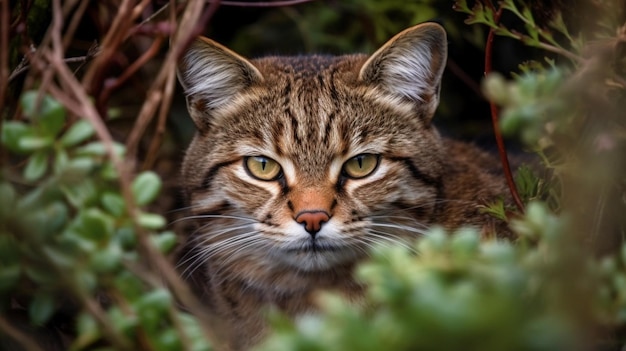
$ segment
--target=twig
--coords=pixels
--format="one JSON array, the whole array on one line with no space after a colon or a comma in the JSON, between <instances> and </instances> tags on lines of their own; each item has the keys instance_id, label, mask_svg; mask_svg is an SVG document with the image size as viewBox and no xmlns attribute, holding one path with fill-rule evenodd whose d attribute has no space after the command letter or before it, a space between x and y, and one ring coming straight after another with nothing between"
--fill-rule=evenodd
<instances>
[{"instance_id":1,"label":"twig","mask_svg":"<svg viewBox=\"0 0 626 351\"><path fill-rule=\"evenodd\" d=\"M98 97L98 102L99 110L102 111L106 105L112 92L118 88L130 78L134 74L159 52L163 40L163 36L158 36L153 42L149 49L145 52L136 60L116 79L107 80L103 90Z\"/></svg>"},{"instance_id":2,"label":"twig","mask_svg":"<svg viewBox=\"0 0 626 351\"><path fill-rule=\"evenodd\" d=\"M78 7L74 13L72 19L67 28L63 40L63 47L66 48L68 47L70 42L74 37L75 32L83 17L83 15L87 8L90 2L88 1L81 1Z\"/></svg>"},{"instance_id":3,"label":"twig","mask_svg":"<svg viewBox=\"0 0 626 351\"><path fill-rule=\"evenodd\" d=\"M0 51L0 117L4 107L5 96L9 82L8 80L9 72L9 60L8 56L9 46L9 12L10 14L8 0L0 0Z\"/></svg>"},{"instance_id":4,"label":"twig","mask_svg":"<svg viewBox=\"0 0 626 351\"><path fill-rule=\"evenodd\" d=\"M89 51L85 56L81 56L68 58L64 58L62 62L69 63L84 63L88 61L93 57L97 56L98 52L99 51L95 50L90 55ZM19 65L11 74L8 79L9 82L13 81L16 77L23 73L27 71L31 68L31 65L25 64L23 65ZM28 60L23 61L27 62Z\"/></svg>"},{"instance_id":5,"label":"twig","mask_svg":"<svg viewBox=\"0 0 626 351\"><path fill-rule=\"evenodd\" d=\"M33 340L32 336L26 334L14 327L0 314L0 331L14 340L27 351L44 351Z\"/></svg>"},{"instance_id":6,"label":"twig","mask_svg":"<svg viewBox=\"0 0 626 351\"><path fill-rule=\"evenodd\" d=\"M524 206L517 190L509 162L506 148L499 124L499 115L497 107L494 102L490 102L490 106L493 128L504 173L511 195L518 209L522 213L524 213ZM485 50L485 68L484 73L486 77L492 70L492 62L493 44L495 32L494 28L490 28L487 39ZM496 23L499 23L502 12L502 8L499 8L495 14L494 19Z\"/></svg>"},{"instance_id":7,"label":"twig","mask_svg":"<svg viewBox=\"0 0 626 351\"><path fill-rule=\"evenodd\" d=\"M164 134L168 114L170 110L172 98L174 90L176 77L175 70L171 70L163 91L164 95L162 101L163 101L160 108L156 129L149 146L146 159L141 168L145 170L152 168L157 157L159 147L161 146L161 141Z\"/></svg>"},{"instance_id":8,"label":"twig","mask_svg":"<svg viewBox=\"0 0 626 351\"><path fill-rule=\"evenodd\" d=\"M550 52L563 56L571 60L572 62L577 63L584 61L584 58L560 47L556 46L543 42L537 42L528 44ZM531 38L527 35L525 35L514 30L509 31L515 38L523 43L529 43Z\"/></svg>"},{"instance_id":9,"label":"twig","mask_svg":"<svg viewBox=\"0 0 626 351\"><path fill-rule=\"evenodd\" d=\"M290 6L310 2L315 0L288 0L280 1L258 2L234 1L223 1L207 0L208 3L218 2L222 5L226 6L247 7L273 7Z\"/></svg>"},{"instance_id":10,"label":"twig","mask_svg":"<svg viewBox=\"0 0 626 351\"><path fill-rule=\"evenodd\" d=\"M87 71L82 81L83 85L87 87L89 92L94 96L98 96L102 88L102 83L104 79L104 73L109 66L112 59L118 52L119 46L126 36L126 34L131 25L132 19L132 0L123 0L118 9L118 11L111 26L101 44L103 49L101 54L96 59L93 65Z\"/></svg>"}]
</instances>

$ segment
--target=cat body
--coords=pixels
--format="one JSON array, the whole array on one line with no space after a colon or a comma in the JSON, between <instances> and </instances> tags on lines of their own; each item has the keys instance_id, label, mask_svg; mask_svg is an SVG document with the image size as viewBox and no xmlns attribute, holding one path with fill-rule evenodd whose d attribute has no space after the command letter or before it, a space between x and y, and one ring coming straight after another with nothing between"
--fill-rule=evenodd
<instances>
[{"instance_id":1,"label":"cat body","mask_svg":"<svg viewBox=\"0 0 626 351\"><path fill-rule=\"evenodd\" d=\"M402 31L372 55L271 57L249 60L206 38L198 39L182 57L178 76L185 90L189 112L198 129L183 162L182 181L197 228L186 239L180 262L181 272L224 326L223 336L230 349L246 349L258 341L266 329L262 312L272 306L294 317L315 309L314 294L321 290L333 290L357 301L364 288L352 278L354 265L366 257L369 248L377 244L406 243L423 234L434 224L453 229L466 224L490 232L504 230L504 225L480 211L482 207L507 193L498 163L492 157L470 145L441 137L431 122L439 100L440 82L446 59L447 45L445 32L438 24L426 23Z\"/></svg>"}]
</instances>

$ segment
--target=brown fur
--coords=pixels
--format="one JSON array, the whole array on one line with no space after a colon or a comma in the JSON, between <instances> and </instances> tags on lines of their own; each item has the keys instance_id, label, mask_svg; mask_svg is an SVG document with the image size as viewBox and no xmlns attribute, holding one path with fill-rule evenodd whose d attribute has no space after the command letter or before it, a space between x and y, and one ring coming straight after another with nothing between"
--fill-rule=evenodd
<instances>
[{"instance_id":1,"label":"brown fur","mask_svg":"<svg viewBox=\"0 0 626 351\"><path fill-rule=\"evenodd\" d=\"M505 232L503 224L482 213L480 208L506 193L497 160L470 145L441 138L430 121L439 102L439 86L446 56L446 33L437 24L424 24L410 28L393 38L373 55L270 57L249 61L207 38L200 39L190 48L181 62L179 78L187 94L189 111L199 131L189 147L183 166L183 182L197 230L188 236L180 263L183 276L190 281L210 309L224 324L224 338L232 349L246 349L258 341L266 329L262 313L271 306L293 316L314 310L313 295L320 290L335 290L357 301L363 287L351 278L354 265L367 256L367 250L374 244L404 243L426 232L428 226L437 225L452 228L467 225ZM246 166L246 157L266 157L278 162L282 168L282 176L269 180L256 179ZM380 162L370 175L356 180L345 173L346 162L357 155L375 155ZM303 213L310 213L307 218L321 228L319 232L308 234L305 223L295 219Z\"/></svg>"}]
</instances>

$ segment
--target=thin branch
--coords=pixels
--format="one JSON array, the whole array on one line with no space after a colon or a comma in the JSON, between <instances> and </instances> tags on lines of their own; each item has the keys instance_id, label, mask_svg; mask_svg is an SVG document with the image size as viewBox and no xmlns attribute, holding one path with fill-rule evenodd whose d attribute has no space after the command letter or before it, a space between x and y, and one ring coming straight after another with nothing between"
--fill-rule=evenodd
<instances>
[{"instance_id":1,"label":"thin branch","mask_svg":"<svg viewBox=\"0 0 626 351\"><path fill-rule=\"evenodd\" d=\"M117 79L113 79L106 81L105 86L98 99L99 110L102 111L108 100L112 92L117 89L159 52L159 50L163 41L163 37L158 36L153 42L149 49L145 52L126 69Z\"/></svg>"},{"instance_id":2,"label":"thin branch","mask_svg":"<svg viewBox=\"0 0 626 351\"><path fill-rule=\"evenodd\" d=\"M87 71L82 81L84 86L88 88L89 92L94 96L98 96L102 88L102 83L104 79L104 74L112 59L119 52L119 46L126 36L128 29L131 25L132 13L132 0L123 0L118 9L118 11L105 37L102 41L101 45L103 49L101 54L96 59L93 65Z\"/></svg>"},{"instance_id":3,"label":"thin branch","mask_svg":"<svg viewBox=\"0 0 626 351\"><path fill-rule=\"evenodd\" d=\"M584 58L563 48L539 41L537 42L532 41L530 37L515 30L509 31L509 36L524 43L526 43L530 46L534 46L553 53L560 55L569 59L575 63L579 63L585 60ZM494 30L493 28L490 28L490 32Z\"/></svg>"},{"instance_id":4,"label":"thin branch","mask_svg":"<svg viewBox=\"0 0 626 351\"><path fill-rule=\"evenodd\" d=\"M11 325L4 317L5 316L0 315L0 331L14 340L27 351L44 351L33 340L32 335L28 335L19 330Z\"/></svg>"},{"instance_id":5,"label":"thin branch","mask_svg":"<svg viewBox=\"0 0 626 351\"><path fill-rule=\"evenodd\" d=\"M69 46L70 42L74 37L74 35L80 23L83 18L83 15L89 5L90 1L82 1L74 13L72 19L69 24L66 30L65 35L63 39L63 47L66 48Z\"/></svg>"},{"instance_id":6,"label":"thin branch","mask_svg":"<svg viewBox=\"0 0 626 351\"><path fill-rule=\"evenodd\" d=\"M499 115L497 107L494 102L490 102L490 106L493 128L504 173L511 195L518 209L522 213L524 213L524 206L517 190L509 162L506 148L499 124ZM485 49L485 69L484 74L487 75L492 71L492 64L493 44L495 33L494 28L490 28ZM494 18L497 24L499 23L502 12L502 8L499 8L495 14Z\"/></svg>"},{"instance_id":7,"label":"thin branch","mask_svg":"<svg viewBox=\"0 0 626 351\"><path fill-rule=\"evenodd\" d=\"M98 54L98 49L91 52L91 48L86 55L82 56L66 58L63 59L63 62L68 63L85 63L87 62ZM8 79L9 82L13 81L16 77L23 73L27 71L31 68L31 65L23 64L18 66L11 74ZM22 62L29 62L26 60Z\"/></svg>"},{"instance_id":8,"label":"thin branch","mask_svg":"<svg viewBox=\"0 0 626 351\"><path fill-rule=\"evenodd\" d=\"M0 114L4 109L4 101L9 82L8 80L9 72L9 30L9 0L0 0L0 66Z\"/></svg>"},{"instance_id":9,"label":"thin branch","mask_svg":"<svg viewBox=\"0 0 626 351\"><path fill-rule=\"evenodd\" d=\"M157 157L159 147L161 146L161 141L165 132L165 128L168 114L170 110L175 84L176 75L175 70L171 70L169 75L163 92L164 94L160 108L155 134L153 136L148 150L146 159L141 168L145 170L152 168Z\"/></svg>"},{"instance_id":10,"label":"thin branch","mask_svg":"<svg viewBox=\"0 0 626 351\"><path fill-rule=\"evenodd\" d=\"M247 7L275 7L290 6L310 2L315 0L285 0L283 1L256 2L236 1L218 1L222 5L226 6ZM206 1L210 3L217 2L211 0Z\"/></svg>"}]
</instances>

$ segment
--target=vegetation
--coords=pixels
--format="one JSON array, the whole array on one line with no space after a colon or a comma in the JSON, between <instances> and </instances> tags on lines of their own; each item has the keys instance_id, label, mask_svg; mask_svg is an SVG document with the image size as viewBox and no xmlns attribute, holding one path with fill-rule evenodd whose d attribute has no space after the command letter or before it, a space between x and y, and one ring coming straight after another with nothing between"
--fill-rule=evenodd
<instances>
[{"instance_id":1,"label":"vegetation","mask_svg":"<svg viewBox=\"0 0 626 351\"><path fill-rule=\"evenodd\" d=\"M294 322L270 312L275 331L259 350L448 350L452 349L509 350L619 350L625 345L626 307L626 116L626 7L619 0L581 1L563 6L561 1L374 1L291 1L289 6L260 9L244 2L104 1L0 1L0 108L1 120L0 177L0 349L48 350L65 349L68 341L70 350L221 350L211 343L214 323L175 272L170 257L177 244L176 231L184 230L176 186L177 164L192 129L175 88L175 61L190 39L206 30L244 54L257 54L263 47L280 48L280 39L288 50L343 52L372 49L398 31L414 23L436 17L447 27L451 41L451 55L439 120L453 132L478 139L489 129L488 112L509 142L537 155L543 166L517 170L512 191L519 194L519 205L511 209L495 203L484 210L509 221L519 238L513 242L482 238L470 229L448 234L438 227L409 247L379 247L357 273L369 287L365 304L355 306L330 293L318 296L322 312ZM228 11L245 17L228 36ZM475 115L459 126L469 110ZM515 54L504 58L499 47ZM476 84L484 69L489 75Z\"/></svg>"}]
</instances>

